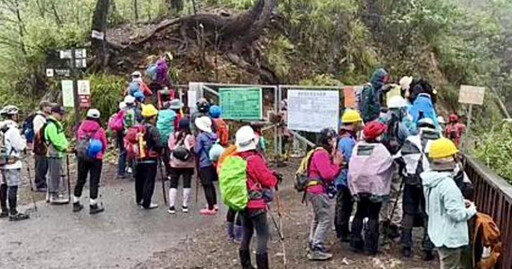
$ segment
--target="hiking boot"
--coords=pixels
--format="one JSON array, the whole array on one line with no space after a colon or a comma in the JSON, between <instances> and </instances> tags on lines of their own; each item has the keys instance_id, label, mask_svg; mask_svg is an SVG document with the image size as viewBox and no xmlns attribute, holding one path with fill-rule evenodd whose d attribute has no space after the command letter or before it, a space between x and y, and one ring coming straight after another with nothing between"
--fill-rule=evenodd
<instances>
[{"instance_id":1,"label":"hiking boot","mask_svg":"<svg viewBox=\"0 0 512 269\"><path fill-rule=\"evenodd\" d=\"M176 210L174 206L170 207L169 206L168 213L171 214L176 214Z\"/></svg>"},{"instance_id":2,"label":"hiking boot","mask_svg":"<svg viewBox=\"0 0 512 269\"><path fill-rule=\"evenodd\" d=\"M429 250L431 251L424 251L425 255L423 260L426 261L431 261L435 259L435 255L434 255L433 251Z\"/></svg>"},{"instance_id":3,"label":"hiking boot","mask_svg":"<svg viewBox=\"0 0 512 269\"><path fill-rule=\"evenodd\" d=\"M228 222L226 228L227 232L228 240L235 240L235 234L234 227L234 223L230 222Z\"/></svg>"},{"instance_id":4,"label":"hiking boot","mask_svg":"<svg viewBox=\"0 0 512 269\"><path fill-rule=\"evenodd\" d=\"M158 208L158 204L154 203L149 203L151 204L147 207L142 206L143 209L145 209L149 210Z\"/></svg>"},{"instance_id":5,"label":"hiking boot","mask_svg":"<svg viewBox=\"0 0 512 269\"><path fill-rule=\"evenodd\" d=\"M206 208L205 209L201 209L200 212L201 215L207 216L211 216L216 215L217 211L216 211L213 209L209 210L211 209Z\"/></svg>"},{"instance_id":6,"label":"hiking boot","mask_svg":"<svg viewBox=\"0 0 512 269\"><path fill-rule=\"evenodd\" d=\"M266 253L262 254L256 254L256 258L257 266L258 269L269 269L268 254Z\"/></svg>"},{"instance_id":7,"label":"hiking boot","mask_svg":"<svg viewBox=\"0 0 512 269\"><path fill-rule=\"evenodd\" d=\"M242 267L242 269L256 269L251 264L251 254L249 250L239 250L239 255Z\"/></svg>"},{"instance_id":8,"label":"hiking boot","mask_svg":"<svg viewBox=\"0 0 512 269\"><path fill-rule=\"evenodd\" d=\"M60 205L64 204L68 204L69 202L69 198L61 196L62 195L52 194L50 196L49 202L50 200L50 204L60 204Z\"/></svg>"},{"instance_id":9,"label":"hiking boot","mask_svg":"<svg viewBox=\"0 0 512 269\"><path fill-rule=\"evenodd\" d=\"M188 213L189 211L189 210L188 206L182 206L182 212L184 213Z\"/></svg>"},{"instance_id":10,"label":"hiking boot","mask_svg":"<svg viewBox=\"0 0 512 269\"><path fill-rule=\"evenodd\" d=\"M91 215L100 213L104 211L104 207L102 206L97 205L99 204L93 204L95 205L90 205L90 212L89 212Z\"/></svg>"},{"instance_id":11,"label":"hiking boot","mask_svg":"<svg viewBox=\"0 0 512 269\"><path fill-rule=\"evenodd\" d=\"M9 216L9 221L17 221L24 220L29 218L29 215L21 213L15 213L17 214L13 214Z\"/></svg>"},{"instance_id":12,"label":"hiking boot","mask_svg":"<svg viewBox=\"0 0 512 269\"><path fill-rule=\"evenodd\" d=\"M76 202L74 203L73 204L73 212L78 212L82 210L83 209L83 205L80 204L80 202Z\"/></svg>"},{"instance_id":13,"label":"hiking boot","mask_svg":"<svg viewBox=\"0 0 512 269\"><path fill-rule=\"evenodd\" d=\"M333 255L331 253L325 252L317 248L315 248L312 252L308 253L308 259L312 261L325 261L331 259Z\"/></svg>"},{"instance_id":14,"label":"hiking boot","mask_svg":"<svg viewBox=\"0 0 512 269\"><path fill-rule=\"evenodd\" d=\"M9 213L6 211L2 211L0 214L0 218L4 218L9 217Z\"/></svg>"},{"instance_id":15,"label":"hiking boot","mask_svg":"<svg viewBox=\"0 0 512 269\"><path fill-rule=\"evenodd\" d=\"M408 258L412 257L412 253L411 248L407 247L405 247L402 249L402 253L403 257Z\"/></svg>"}]
</instances>

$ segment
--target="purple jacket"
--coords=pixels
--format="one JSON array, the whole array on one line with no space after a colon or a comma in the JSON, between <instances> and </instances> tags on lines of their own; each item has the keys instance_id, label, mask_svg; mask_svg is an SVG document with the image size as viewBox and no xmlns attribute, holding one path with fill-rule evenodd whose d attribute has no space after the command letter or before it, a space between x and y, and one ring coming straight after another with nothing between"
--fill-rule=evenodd
<instances>
[{"instance_id":1,"label":"purple jacket","mask_svg":"<svg viewBox=\"0 0 512 269\"><path fill-rule=\"evenodd\" d=\"M164 86L170 86L168 75L169 69L169 67L167 63L164 59L161 59L156 62L157 67L157 71L156 82L161 85Z\"/></svg>"}]
</instances>

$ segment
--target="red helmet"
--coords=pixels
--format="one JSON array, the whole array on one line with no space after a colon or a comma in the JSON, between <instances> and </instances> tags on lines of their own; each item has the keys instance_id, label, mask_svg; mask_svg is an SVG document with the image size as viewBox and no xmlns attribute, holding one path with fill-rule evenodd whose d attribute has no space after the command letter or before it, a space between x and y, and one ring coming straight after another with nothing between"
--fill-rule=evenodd
<instances>
[{"instance_id":1,"label":"red helmet","mask_svg":"<svg viewBox=\"0 0 512 269\"><path fill-rule=\"evenodd\" d=\"M364 126L363 132L365 139L366 140L374 140L381 135L387 131L387 126L384 124L380 122L376 121L373 121Z\"/></svg>"},{"instance_id":2,"label":"red helmet","mask_svg":"<svg viewBox=\"0 0 512 269\"><path fill-rule=\"evenodd\" d=\"M452 122L457 122L459 121L459 117L455 114L451 114L449 117L449 121Z\"/></svg>"}]
</instances>

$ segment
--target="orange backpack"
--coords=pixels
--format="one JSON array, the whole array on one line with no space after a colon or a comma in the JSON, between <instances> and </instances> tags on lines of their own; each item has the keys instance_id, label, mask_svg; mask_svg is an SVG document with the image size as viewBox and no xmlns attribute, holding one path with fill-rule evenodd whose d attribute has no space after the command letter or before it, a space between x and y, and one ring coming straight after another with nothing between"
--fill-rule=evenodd
<instances>
[{"instance_id":1,"label":"orange backpack","mask_svg":"<svg viewBox=\"0 0 512 269\"><path fill-rule=\"evenodd\" d=\"M482 213L477 213L472 239L473 255L473 262L474 268L485 269L492 269L497 263L502 253L502 249L501 234L499 228L490 216Z\"/></svg>"},{"instance_id":2,"label":"orange backpack","mask_svg":"<svg viewBox=\"0 0 512 269\"><path fill-rule=\"evenodd\" d=\"M219 119L214 119L214 121L217 131L217 136L220 141L220 145L224 147L225 147L228 145L229 139L229 127L227 123L222 119L218 118Z\"/></svg>"}]
</instances>

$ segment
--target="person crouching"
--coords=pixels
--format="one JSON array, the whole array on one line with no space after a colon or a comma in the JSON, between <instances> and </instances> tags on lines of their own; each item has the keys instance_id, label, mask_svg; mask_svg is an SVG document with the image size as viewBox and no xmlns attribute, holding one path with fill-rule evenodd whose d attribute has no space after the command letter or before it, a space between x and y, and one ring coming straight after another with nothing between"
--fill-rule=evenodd
<instances>
[{"instance_id":1,"label":"person crouching","mask_svg":"<svg viewBox=\"0 0 512 269\"><path fill-rule=\"evenodd\" d=\"M351 247L354 252L364 252L369 255L374 255L378 253L379 231L379 215L382 205L384 199L389 196L391 181L395 167L390 153L382 143L382 137L385 133L387 129L386 125L376 121L373 121L366 125L363 131L364 137L364 141L358 142L354 149L350 160L349 173L349 189L357 203L357 210L351 226ZM364 240L362 235L363 227L363 220L368 217L368 222L366 226Z\"/></svg>"}]
</instances>

